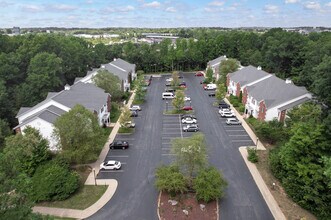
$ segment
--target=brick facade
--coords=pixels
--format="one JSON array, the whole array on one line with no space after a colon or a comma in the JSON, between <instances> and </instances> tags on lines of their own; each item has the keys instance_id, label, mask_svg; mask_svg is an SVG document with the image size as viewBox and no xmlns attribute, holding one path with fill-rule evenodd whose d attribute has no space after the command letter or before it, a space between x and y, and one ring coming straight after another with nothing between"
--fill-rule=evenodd
<instances>
[{"instance_id":1,"label":"brick facade","mask_svg":"<svg viewBox=\"0 0 331 220\"><path fill-rule=\"evenodd\" d=\"M240 83L237 83L236 86L236 96L239 97L240 95L241 88Z\"/></svg>"},{"instance_id":2,"label":"brick facade","mask_svg":"<svg viewBox=\"0 0 331 220\"><path fill-rule=\"evenodd\" d=\"M107 111L110 112L111 110L111 97L112 96L108 95L107 102Z\"/></svg>"},{"instance_id":3,"label":"brick facade","mask_svg":"<svg viewBox=\"0 0 331 220\"><path fill-rule=\"evenodd\" d=\"M259 107L258 120L263 121L265 120L265 118L267 110L266 106L264 101L262 101L259 103Z\"/></svg>"},{"instance_id":4,"label":"brick facade","mask_svg":"<svg viewBox=\"0 0 331 220\"><path fill-rule=\"evenodd\" d=\"M284 111L281 111L279 119L279 122L284 122L285 121L286 111L287 110L282 110Z\"/></svg>"},{"instance_id":5,"label":"brick facade","mask_svg":"<svg viewBox=\"0 0 331 220\"><path fill-rule=\"evenodd\" d=\"M246 86L243 91L242 98L242 103L245 105L247 102L248 96L248 92Z\"/></svg>"},{"instance_id":6,"label":"brick facade","mask_svg":"<svg viewBox=\"0 0 331 220\"><path fill-rule=\"evenodd\" d=\"M230 84L230 79L229 74L227 74L227 77L226 84L228 88Z\"/></svg>"}]
</instances>

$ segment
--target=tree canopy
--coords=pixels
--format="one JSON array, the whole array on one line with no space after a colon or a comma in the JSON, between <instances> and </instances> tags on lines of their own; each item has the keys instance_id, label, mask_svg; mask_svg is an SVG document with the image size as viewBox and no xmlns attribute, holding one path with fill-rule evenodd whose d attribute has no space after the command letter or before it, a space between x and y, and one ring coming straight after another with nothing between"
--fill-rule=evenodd
<instances>
[{"instance_id":1,"label":"tree canopy","mask_svg":"<svg viewBox=\"0 0 331 220\"><path fill-rule=\"evenodd\" d=\"M112 96L112 100L117 100L117 101L121 99L124 93L123 94L121 79L120 81L119 77L111 73L106 70L99 70L97 74L92 78L93 82L99 87L103 89Z\"/></svg>"}]
</instances>

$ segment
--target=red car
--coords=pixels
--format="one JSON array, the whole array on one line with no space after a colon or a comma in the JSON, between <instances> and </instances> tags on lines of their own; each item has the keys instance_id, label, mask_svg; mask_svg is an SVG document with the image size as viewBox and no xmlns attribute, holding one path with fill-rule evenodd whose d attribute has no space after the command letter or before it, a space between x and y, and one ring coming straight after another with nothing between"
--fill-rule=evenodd
<instances>
[{"instance_id":1,"label":"red car","mask_svg":"<svg viewBox=\"0 0 331 220\"><path fill-rule=\"evenodd\" d=\"M184 106L182 109L182 110L187 111L193 110L194 109L190 106Z\"/></svg>"},{"instance_id":2,"label":"red car","mask_svg":"<svg viewBox=\"0 0 331 220\"><path fill-rule=\"evenodd\" d=\"M200 76L198 77L203 76L204 76L203 72L199 71L200 72L195 73L195 76Z\"/></svg>"},{"instance_id":3,"label":"red car","mask_svg":"<svg viewBox=\"0 0 331 220\"><path fill-rule=\"evenodd\" d=\"M181 88L187 88L187 86L185 85L180 85Z\"/></svg>"}]
</instances>

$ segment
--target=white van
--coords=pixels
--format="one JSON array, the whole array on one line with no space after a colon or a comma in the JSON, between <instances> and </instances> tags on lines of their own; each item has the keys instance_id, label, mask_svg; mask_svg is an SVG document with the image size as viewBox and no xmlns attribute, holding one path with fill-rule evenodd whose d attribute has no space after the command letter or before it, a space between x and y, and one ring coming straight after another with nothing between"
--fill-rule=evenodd
<instances>
[{"instance_id":1,"label":"white van","mask_svg":"<svg viewBox=\"0 0 331 220\"><path fill-rule=\"evenodd\" d=\"M215 90L217 87L217 85L215 84L207 84L206 89L207 90Z\"/></svg>"},{"instance_id":2,"label":"white van","mask_svg":"<svg viewBox=\"0 0 331 220\"><path fill-rule=\"evenodd\" d=\"M174 94L170 92L164 92L162 93L162 97L163 101L165 99L171 99L175 98Z\"/></svg>"}]
</instances>

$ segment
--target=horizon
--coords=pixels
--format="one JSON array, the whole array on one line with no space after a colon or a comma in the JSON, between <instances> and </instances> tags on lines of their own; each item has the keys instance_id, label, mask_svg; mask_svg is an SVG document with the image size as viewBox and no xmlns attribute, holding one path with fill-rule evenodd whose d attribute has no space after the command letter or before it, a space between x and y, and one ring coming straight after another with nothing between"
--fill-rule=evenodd
<instances>
[{"instance_id":1,"label":"horizon","mask_svg":"<svg viewBox=\"0 0 331 220\"><path fill-rule=\"evenodd\" d=\"M331 0L310 1L298 0L284 0L280 1L272 0L265 3L261 1L250 2L246 0L209 1L197 0L190 1L186 0L177 1L169 0L132 0L114 1L92 0L74 0L69 3L64 0L36 0L27 3L25 0L0 0L0 27L4 28L8 28L16 26L23 28L45 28L49 27L68 28L92 28L96 29L105 28L211 28L250 28L255 27L274 28L281 27L285 28L298 27L331 27Z\"/></svg>"}]
</instances>

